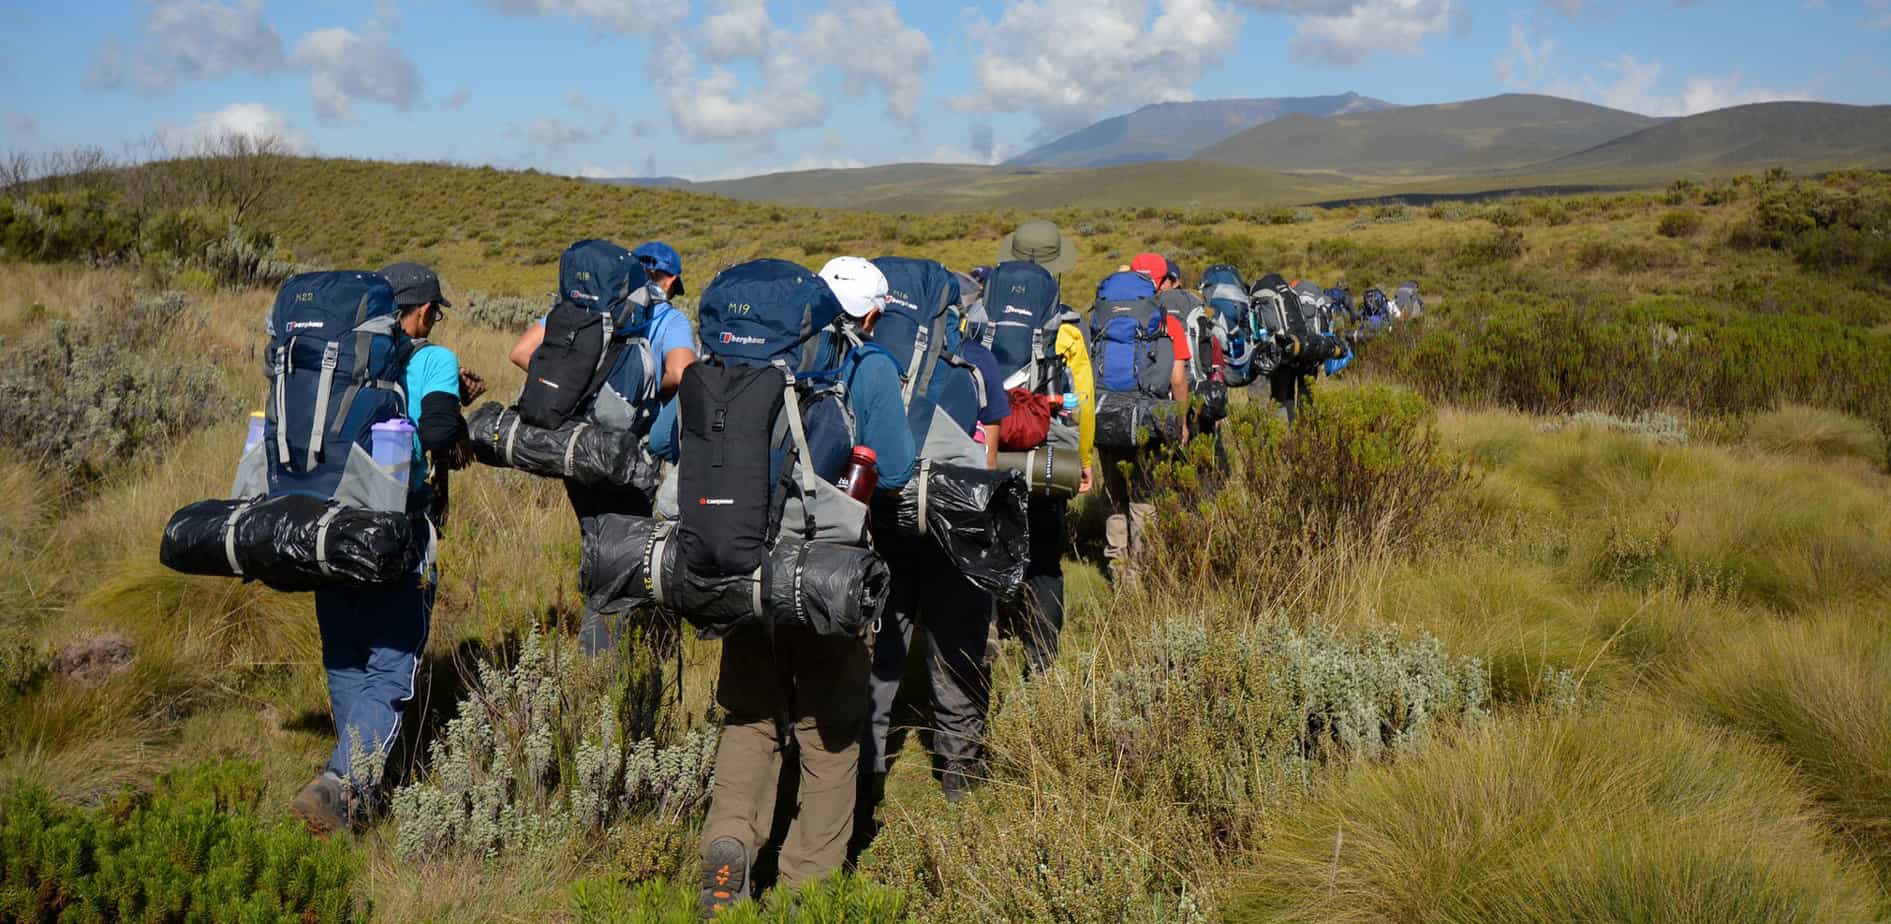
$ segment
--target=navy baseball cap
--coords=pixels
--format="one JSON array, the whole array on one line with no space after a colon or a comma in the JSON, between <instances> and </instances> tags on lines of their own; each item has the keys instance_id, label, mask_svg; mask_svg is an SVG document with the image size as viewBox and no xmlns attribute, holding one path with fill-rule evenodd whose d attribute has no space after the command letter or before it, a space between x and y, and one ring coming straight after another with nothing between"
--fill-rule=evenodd
<instances>
[{"instance_id":1,"label":"navy baseball cap","mask_svg":"<svg viewBox=\"0 0 1891 924\"><path fill-rule=\"evenodd\" d=\"M401 262L388 265L380 270L379 274L388 281L394 292L396 305L402 309L430 303L443 307L451 307L451 303L443 295L438 276L433 270L421 264L412 262Z\"/></svg>"},{"instance_id":2,"label":"navy baseball cap","mask_svg":"<svg viewBox=\"0 0 1891 924\"><path fill-rule=\"evenodd\" d=\"M1166 274L1166 278L1174 279L1179 283L1182 275L1181 270L1177 263L1172 259L1166 259L1167 267Z\"/></svg>"},{"instance_id":3,"label":"navy baseball cap","mask_svg":"<svg viewBox=\"0 0 1891 924\"><path fill-rule=\"evenodd\" d=\"M683 281L683 269L680 255L670 246L660 241L649 241L636 248L632 253L647 268L669 274L676 277L675 295L687 294Z\"/></svg>"}]
</instances>

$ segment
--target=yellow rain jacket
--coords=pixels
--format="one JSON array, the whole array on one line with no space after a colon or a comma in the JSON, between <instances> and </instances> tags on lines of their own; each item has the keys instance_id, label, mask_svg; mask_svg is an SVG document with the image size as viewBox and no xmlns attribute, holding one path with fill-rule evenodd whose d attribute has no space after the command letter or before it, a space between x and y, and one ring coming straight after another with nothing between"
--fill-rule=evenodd
<instances>
[{"instance_id":1,"label":"yellow rain jacket","mask_svg":"<svg viewBox=\"0 0 1891 924\"><path fill-rule=\"evenodd\" d=\"M1093 374L1086 342L1079 324L1061 324L1055 342L1055 351L1063 361L1072 381L1073 389L1079 397L1080 458L1084 467L1094 469L1095 404Z\"/></svg>"}]
</instances>

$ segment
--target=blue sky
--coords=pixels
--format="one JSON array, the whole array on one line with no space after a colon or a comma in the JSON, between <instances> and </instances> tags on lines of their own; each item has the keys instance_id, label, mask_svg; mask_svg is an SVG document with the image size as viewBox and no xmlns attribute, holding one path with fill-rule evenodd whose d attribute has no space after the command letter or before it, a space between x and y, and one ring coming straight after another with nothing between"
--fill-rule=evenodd
<instances>
[{"instance_id":1,"label":"blue sky","mask_svg":"<svg viewBox=\"0 0 1891 924\"><path fill-rule=\"evenodd\" d=\"M457 161L589 175L671 174L703 179L798 168L916 160L991 162L1098 119L1159 100L1362 93L1405 105L1472 98L1510 91L1550 92L1655 115L1677 115L1762 99L1797 98L1876 104L1891 102L1891 0L1533 0L983 0L966 4L912 0L553 0L318 0L29 0L0 9L0 151L44 151L88 144L116 151L142 138L178 144L229 131L279 134L303 152L356 157Z\"/></svg>"}]
</instances>

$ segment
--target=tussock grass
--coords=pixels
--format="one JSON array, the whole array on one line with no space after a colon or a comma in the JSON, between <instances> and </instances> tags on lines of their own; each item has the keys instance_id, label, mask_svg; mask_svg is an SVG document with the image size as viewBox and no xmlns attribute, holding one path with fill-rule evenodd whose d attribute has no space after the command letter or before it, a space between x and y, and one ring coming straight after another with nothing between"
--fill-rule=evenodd
<instances>
[{"instance_id":1,"label":"tussock grass","mask_svg":"<svg viewBox=\"0 0 1891 924\"><path fill-rule=\"evenodd\" d=\"M1231 921L1391 921L1481 922L1576 921L1858 922L1880 920L1886 909L1869 873L1832 847L1790 769L1759 747L1638 709L1606 718L1510 719L1401 763L1356 769L1282 816L1232 909Z\"/></svg>"},{"instance_id":2,"label":"tussock grass","mask_svg":"<svg viewBox=\"0 0 1891 924\"><path fill-rule=\"evenodd\" d=\"M1797 454L1824 459L1856 459L1874 466L1881 466L1886 458L1885 436L1864 420L1834 411L1789 404L1777 410L1753 416L1741 442L1769 452Z\"/></svg>"},{"instance_id":3,"label":"tussock grass","mask_svg":"<svg viewBox=\"0 0 1891 924\"><path fill-rule=\"evenodd\" d=\"M1891 870L1891 726L1884 717L1891 714L1891 626L1880 607L1838 613L1813 621L1768 625L1734 638L1679 676L1674 685L1676 703L1702 719L1750 734L1771 744L1797 771L1843 831L1885 869Z\"/></svg>"}]
</instances>

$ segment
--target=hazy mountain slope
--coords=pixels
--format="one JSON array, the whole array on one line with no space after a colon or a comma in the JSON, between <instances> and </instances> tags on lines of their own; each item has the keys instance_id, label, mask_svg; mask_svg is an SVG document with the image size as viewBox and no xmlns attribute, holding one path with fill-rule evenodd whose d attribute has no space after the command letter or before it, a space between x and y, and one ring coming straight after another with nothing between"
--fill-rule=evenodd
<instances>
[{"instance_id":1,"label":"hazy mountain slope","mask_svg":"<svg viewBox=\"0 0 1891 924\"><path fill-rule=\"evenodd\" d=\"M1005 161L1004 166L1093 167L1183 159L1236 133L1290 114L1323 117L1391 108L1392 104L1350 92L1329 96L1251 99L1227 99L1156 103L1127 114L1105 119Z\"/></svg>"},{"instance_id":2,"label":"hazy mountain slope","mask_svg":"<svg viewBox=\"0 0 1891 924\"><path fill-rule=\"evenodd\" d=\"M1419 176L1496 170L1533 164L1587 149L1659 123L1654 118L1554 97L1512 94L1471 101L1391 109L1322 119L1294 115L1246 130L1200 152L1195 159L1280 170L1332 170L1340 173Z\"/></svg>"},{"instance_id":3,"label":"hazy mountain slope","mask_svg":"<svg viewBox=\"0 0 1891 924\"><path fill-rule=\"evenodd\" d=\"M1628 169L1646 167L1692 167L1782 165L1806 168L1817 166L1891 166L1891 106L1858 106L1804 102L1772 102L1733 107L1661 123L1542 165L1547 170Z\"/></svg>"}]
</instances>

